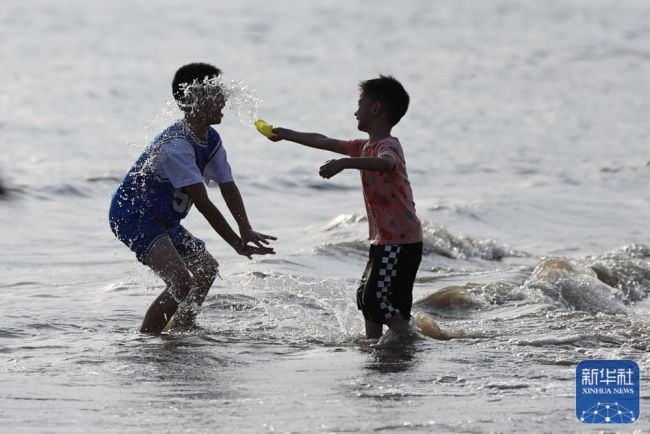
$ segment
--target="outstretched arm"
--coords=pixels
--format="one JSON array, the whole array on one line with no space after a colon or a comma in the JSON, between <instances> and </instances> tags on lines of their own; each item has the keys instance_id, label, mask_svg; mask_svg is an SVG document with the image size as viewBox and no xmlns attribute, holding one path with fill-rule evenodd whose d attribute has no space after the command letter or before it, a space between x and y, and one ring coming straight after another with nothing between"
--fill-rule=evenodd
<instances>
[{"instance_id":1,"label":"outstretched arm","mask_svg":"<svg viewBox=\"0 0 650 434\"><path fill-rule=\"evenodd\" d=\"M273 128L274 137L269 138L274 141L285 140L291 141L306 146L338 153L345 154L342 141L330 138L321 134L316 133L300 132L284 128Z\"/></svg>"},{"instance_id":2,"label":"outstretched arm","mask_svg":"<svg viewBox=\"0 0 650 434\"><path fill-rule=\"evenodd\" d=\"M254 231L249 223L242 197L238 188L234 181L230 182L219 184L222 195L231 213L235 219L238 225L242 242L246 244L250 242L254 243L258 247L263 247L263 244L268 245L270 240L276 240L277 238L273 236L260 233Z\"/></svg>"},{"instance_id":3,"label":"outstretched arm","mask_svg":"<svg viewBox=\"0 0 650 434\"><path fill-rule=\"evenodd\" d=\"M390 156L382 156L384 157L370 158L346 158L331 160L327 161L324 165L320 167L319 174L324 178L329 179L345 169L354 169L384 172L393 170L395 166L395 161Z\"/></svg>"},{"instance_id":4,"label":"outstretched arm","mask_svg":"<svg viewBox=\"0 0 650 434\"><path fill-rule=\"evenodd\" d=\"M274 253L272 248L264 247L247 246L232 229L221 213L210 200L203 182L184 187L186 191L199 211L206 219L217 233L239 254L251 258L252 254L263 254Z\"/></svg>"}]
</instances>

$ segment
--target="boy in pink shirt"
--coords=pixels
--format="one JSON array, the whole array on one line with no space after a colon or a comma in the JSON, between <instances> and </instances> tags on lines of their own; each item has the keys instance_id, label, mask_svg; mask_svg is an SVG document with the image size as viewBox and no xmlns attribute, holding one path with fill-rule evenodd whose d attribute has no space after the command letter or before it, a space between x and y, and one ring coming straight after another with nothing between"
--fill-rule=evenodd
<instances>
[{"instance_id":1,"label":"boy in pink shirt","mask_svg":"<svg viewBox=\"0 0 650 434\"><path fill-rule=\"evenodd\" d=\"M374 339L382 336L384 324L398 333L406 333L409 328L413 284L422 257L422 228L416 212L402 148L399 140L391 135L391 131L408 109L409 97L402 85L391 76L380 76L360 83L360 96L355 114L358 130L368 133L368 139L345 141L330 138L320 134L299 132L284 128L274 128L271 141L287 140L311 147L343 154L349 157L327 161L320 169L320 176L329 179L345 169L360 169L364 199L368 218L370 248L369 259L357 292L357 303L364 316L367 337Z\"/></svg>"}]
</instances>

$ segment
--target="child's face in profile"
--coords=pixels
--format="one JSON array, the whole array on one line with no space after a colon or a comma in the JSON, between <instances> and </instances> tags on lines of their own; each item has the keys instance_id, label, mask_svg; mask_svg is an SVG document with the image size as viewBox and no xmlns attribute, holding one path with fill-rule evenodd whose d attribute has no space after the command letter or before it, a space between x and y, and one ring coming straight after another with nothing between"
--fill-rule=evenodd
<instances>
[{"instance_id":1,"label":"child's face in profile","mask_svg":"<svg viewBox=\"0 0 650 434\"><path fill-rule=\"evenodd\" d=\"M371 99L369 96L362 93L359 98L358 103L358 107L354 114L358 122L357 128L361 131L367 132L371 121L375 113L374 112L375 104L377 101Z\"/></svg>"}]
</instances>

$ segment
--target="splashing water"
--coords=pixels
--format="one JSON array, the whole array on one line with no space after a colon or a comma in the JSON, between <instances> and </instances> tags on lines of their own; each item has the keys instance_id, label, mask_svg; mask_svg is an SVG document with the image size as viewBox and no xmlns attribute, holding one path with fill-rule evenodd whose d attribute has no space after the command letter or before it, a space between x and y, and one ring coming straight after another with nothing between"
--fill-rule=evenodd
<instances>
[{"instance_id":1,"label":"splashing water","mask_svg":"<svg viewBox=\"0 0 650 434\"><path fill-rule=\"evenodd\" d=\"M188 85L182 86L183 96L180 98L185 101L184 105L191 107L201 100L213 101L218 104L223 98L227 103L226 105L230 112L234 113L242 124L248 126L252 125L257 118L257 113L261 100L254 95L254 91L250 89L242 80L232 80L228 82L223 81L220 77L207 77L201 82L194 82Z\"/></svg>"},{"instance_id":2,"label":"splashing water","mask_svg":"<svg viewBox=\"0 0 650 434\"><path fill-rule=\"evenodd\" d=\"M243 80L233 80L226 82L219 78L207 78L201 82L196 82L182 87L183 97L189 102L185 105L190 107L195 104L198 95L210 99L215 99L220 96L225 97L227 110L236 116L242 126L253 126L258 117L258 113L262 100L255 95L255 91L245 84ZM165 101L164 106L154 117L150 124L145 127L144 141L145 146L152 142L156 135L178 119L183 118L184 114L174 99Z\"/></svg>"},{"instance_id":3,"label":"splashing water","mask_svg":"<svg viewBox=\"0 0 650 434\"><path fill-rule=\"evenodd\" d=\"M243 81L233 81L225 88L225 93L227 97L227 107L229 111L235 114L241 124L245 126L252 126L258 117L258 111L261 104L262 100L255 95L254 90L245 85Z\"/></svg>"},{"instance_id":4,"label":"splashing water","mask_svg":"<svg viewBox=\"0 0 650 434\"><path fill-rule=\"evenodd\" d=\"M143 148L150 144L158 134L175 121L183 117L183 113L174 100L166 100L163 108L157 112L151 122L145 128L144 143L138 146Z\"/></svg>"}]
</instances>

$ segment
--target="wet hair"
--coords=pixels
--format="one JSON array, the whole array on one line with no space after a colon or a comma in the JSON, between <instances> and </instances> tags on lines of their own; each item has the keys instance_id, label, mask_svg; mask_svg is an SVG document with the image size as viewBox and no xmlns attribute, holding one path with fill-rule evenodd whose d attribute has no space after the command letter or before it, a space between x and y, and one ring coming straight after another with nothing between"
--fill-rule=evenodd
<instances>
[{"instance_id":1,"label":"wet hair","mask_svg":"<svg viewBox=\"0 0 650 434\"><path fill-rule=\"evenodd\" d=\"M381 102L386 110L387 115L387 119L392 125L396 125L401 119L407 111L410 99L408 94L400 82L391 76L380 75L378 78L371 79L363 81L359 84L359 88L363 96L367 96L372 99Z\"/></svg>"},{"instance_id":2,"label":"wet hair","mask_svg":"<svg viewBox=\"0 0 650 434\"><path fill-rule=\"evenodd\" d=\"M220 76L222 72L220 69L212 65L205 63L191 63L183 66L178 69L175 74L172 83L172 92L175 99L180 106L186 105L188 103L185 88L197 82L202 82L206 79L216 78Z\"/></svg>"}]
</instances>

